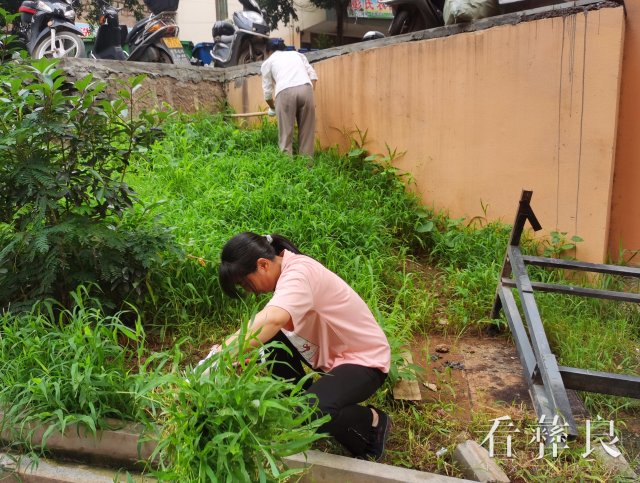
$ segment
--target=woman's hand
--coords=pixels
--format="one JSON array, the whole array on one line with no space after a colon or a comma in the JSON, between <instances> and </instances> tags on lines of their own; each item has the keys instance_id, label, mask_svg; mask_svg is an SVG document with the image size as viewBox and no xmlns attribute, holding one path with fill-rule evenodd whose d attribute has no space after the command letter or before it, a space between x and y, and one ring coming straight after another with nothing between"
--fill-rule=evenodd
<instances>
[{"instance_id":1,"label":"woman's hand","mask_svg":"<svg viewBox=\"0 0 640 483\"><path fill-rule=\"evenodd\" d=\"M198 362L196 366L197 367L201 366L203 364L209 359L213 356L218 353L222 351L222 346L219 344L215 344L211 349L207 356L203 359ZM206 369L203 373L204 376L208 376L210 371L211 367ZM213 363L212 367L215 369L217 366L217 361Z\"/></svg>"},{"instance_id":2,"label":"woman's hand","mask_svg":"<svg viewBox=\"0 0 640 483\"><path fill-rule=\"evenodd\" d=\"M216 345L213 345L210 351L206 357L198 362L197 366L199 366L205 362L207 360L217 353L221 352L222 348L223 347L219 344L214 344Z\"/></svg>"}]
</instances>

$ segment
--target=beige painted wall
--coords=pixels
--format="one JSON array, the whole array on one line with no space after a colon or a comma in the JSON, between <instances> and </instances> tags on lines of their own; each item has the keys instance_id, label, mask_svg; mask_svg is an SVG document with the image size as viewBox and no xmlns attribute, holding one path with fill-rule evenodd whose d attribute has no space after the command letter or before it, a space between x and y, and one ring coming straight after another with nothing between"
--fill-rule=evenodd
<instances>
[{"instance_id":1,"label":"beige painted wall","mask_svg":"<svg viewBox=\"0 0 640 483\"><path fill-rule=\"evenodd\" d=\"M579 235L586 240L578 245L577 259L600 262L606 258L618 110L619 87L624 33L623 8L608 8L564 17L550 18L440 38L404 43L336 57L314 64L320 79L316 90L318 139L324 147L346 142L341 132L357 128L368 133L368 151L385 153L385 144L407 153L394 164L414 176L416 187L427 205L447 210L452 217L483 215L482 205L488 206L487 217L512 223L522 188L534 190L533 206L546 232L557 230ZM257 75L228 84L229 101L242 113L264 107Z\"/></svg>"},{"instance_id":2,"label":"beige painted wall","mask_svg":"<svg viewBox=\"0 0 640 483\"><path fill-rule=\"evenodd\" d=\"M176 19L180 29L179 35L181 40L190 40L195 44L201 42L212 42L212 28L215 21L215 0L190 0L180 2ZM228 2L229 16L237 9L241 9L239 2L231 0Z\"/></svg>"},{"instance_id":3,"label":"beige painted wall","mask_svg":"<svg viewBox=\"0 0 640 483\"><path fill-rule=\"evenodd\" d=\"M640 250L640 88L640 1L626 1L627 18L626 23L618 132L616 154L616 165L614 179L611 218L610 252L613 259L617 260L620 254L627 260ZM631 260L632 264L640 265L640 256L636 256ZM624 252L620 253L622 247Z\"/></svg>"}]
</instances>

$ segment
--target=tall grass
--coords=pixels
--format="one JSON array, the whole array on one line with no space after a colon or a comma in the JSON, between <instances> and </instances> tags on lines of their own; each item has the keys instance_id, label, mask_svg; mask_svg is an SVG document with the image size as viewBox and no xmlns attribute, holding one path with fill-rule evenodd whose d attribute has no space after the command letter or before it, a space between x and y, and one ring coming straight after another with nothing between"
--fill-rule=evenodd
<instances>
[{"instance_id":1,"label":"tall grass","mask_svg":"<svg viewBox=\"0 0 640 483\"><path fill-rule=\"evenodd\" d=\"M31 313L7 314L0 319L0 413L0 433L12 446L36 456L47 447L47 440L55 432L75 431L93 434L114 424L119 427L123 420L145 423L147 429L143 437L158 443L151 458L158 466L150 469L161 481L282 481L301 470L288 470L281 460L286 456L305 450L315 441L325 436L316 430L329 418L315 418L315 402L303 389L304 380L296 385L270 377L273 362L259 363L259 350L249 351L237 366L236 347L228 347L205 365L194 368L184 361L182 346L185 341L178 341L170 352L151 352L145 346L145 333L138 318L134 330L120 320L120 314L106 316L87 289L79 288L73 295L74 309L61 309L56 303L46 302L35 305ZM238 340L240 353L247 344L243 335ZM211 368L211 376L204 376L203 371Z\"/></svg>"},{"instance_id":2,"label":"tall grass","mask_svg":"<svg viewBox=\"0 0 640 483\"><path fill-rule=\"evenodd\" d=\"M159 461L158 469L153 472L162 481L215 482L284 481L303 470L288 470L283 463L283 458L307 449L315 441L326 436L316 430L330 418L314 418L315 400L303 390L304 382L313 375L308 375L295 385L270 376L275 361L260 363L261 353L255 349L249 352L239 349L248 358L235 365L237 358L236 352L226 348L207 363L185 373L172 373L163 378L164 391L156 391L150 395L161 409L159 420L163 431L153 457ZM242 335L240 345L247 345ZM203 375L204 370L211 370L210 375Z\"/></svg>"},{"instance_id":3,"label":"tall grass","mask_svg":"<svg viewBox=\"0 0 640 483\"><path fill-rule=\"evenodd\" d=\"M261 377L254 366L244 367L242 377L230 373L210 384L181 373L184 365L198 354L182 354L178 343L173 354L148 354L143 326L171 331L203 345L235 328L266 301L264 297L235 301L222 297L217 278L218 257L223 244L236 233L247 230L288 235L303 250L343 277L367 302L389 336L397 368L402 345L411 337L413 328L428 317L436 302L423 294L421 281L409 272L411 246L416 244L417 203L390 170L377 168L363 153L345 158L332 151L319 154L311 164L307 159L286 157L276 149L276 129L268 123L253 131L241 131L221 118L205 116L177 119L166 126L167 135L147 153L148 163L136 165L126 180L137 190L146 206L162 212L163 223L171 225L184 254L181 258L167 256L163 269L146 279L150 300L135 309L131 324L121 323L122 313L107 317L85 292L76 294L74 310L63 310L53 303L37 305L31 313L5 317L1 327L4 392L0 392L0 403L6 410L5 425L15 427L32 422L53 423L52 430L63 430L73 423L80 423L95 432L109 417L161 422L171 431L164 435L159 455L164 459L160 477L197 480L205 474L221 476L230 455L264 476L262 465L255 466L260 454L267 455L274 479L286 476L277 459L288 451L305 449L315 438L312 425L300 425L304 412L289 410L274 418L271 410L302 403L302 395L277 402L283 386ZM229 438L210 442L197 436L205 424L208 431L229 433ZM231 410L234 400L237 406L230 419L199 417ZM281 434L282 449L273 445L269 454L269 437ZM260 401L257 414L252 413L245 402ZM261 437L250 452L246 443ZM237 421L231 430L224 430L226 422ZM252 376L258 376L254 386L248 382Z\"/></svg>"},{"instance_id":4,"label":"tall grass","mask_svg":"<svg viewBox=\"0 0 640 483\"><path fill-rule=\"evenodd\" d=\"M489 316L511 227L499 222L486 222L486 214L468 221L425 210L399 180L394 171L372 163L357 141L349 156L341 156L331 150L321 153L313 160L286 157L277 151L275 126L267 122L255 130L242 130L216 116L200 115L188 120L178 119L167 127L167 136L148 154L154 163L140 166L130 181L148 203L165 200L162 206L164 221L175 227L175 234L189 257L174 271L167 270L159 285L155 285L155 323L162 327L183 330L213 338L221 337L265 301L261 298L234 302L222 298L216 274L220 248L232 235L247 230L265 233L279 232L291 238L305 252L342 276L367 302L399 348L421 327L429 327L435 310L440 309L458 332L496 323ZM589 353L596 362L593 369L633 372L639 370L637 357L632 357L638 342L638 310L625 304L540 294L539 303L550 338L563 364L586 366ZM430 261L442 271L438 293L429 290L429 285L406 266L425 247ZM532 278L564 280L564 273L531 269ZM523 249L532 253L542 249L525 239ZM613 343L623 330L625 336L617 343ZM447 303L438 308L438 296ZM596 327L601 337L592 337ZM605 277L600 283L613 283Z\"/></svg>"},{"instance_id":5,"label":"tall grass","mask_svg":"<svg viewBox=\"0 0 640 483\"><path fill-rule=\"evenodd\" d=\"M76 306L72 309L61 309L56 303L47 301L35 305L31 312L17 315L5 314L0 321L0 411L4 412L1 424L3 430L11 433L14 441L29 443L34 430L46 423L50 428L43 435L43 445L53 430L64 432L67 426L78 423L95 434L96 430L106 425L109 418L132 421L141 419L147 407L138 396L144 383L140 370L145 370L141 358L146 355L144 344L144 332L138 318L131 328L120 320L120 314L106 316L84 287L80 287L72 295ZM123 351L123 344L130 347Z\"/></svg>"},{"instance_id":6,"label":"tall grass","mask_svg":"<svg viewBox=\"0 0 640 483\"><path fill-rule=\"evenodd\" d=\"M238 232L279 233L291 238L299 247L345 279L365 300L389 337L393 350L392 381L397 377L401 348L421 331L432 329L432 316L443 313L451 323L446 326L460 332L496 323L488 319L511 227L477 218L471 223L423 209L389 166L374 164L363 149L352 149L348 157L331 150L320 153L313 159L283 156L277 149L275 126L267 121L256 129L242 130L220 117L205 115L177 117L165 125L166 135L147 152L147 162L137 164L127 178L147 206L155 206L183 249L181 257L166 257L163 269L146 279L150 299L136 310L133 324L123 325L119 316L105 317L98 307L87 305L79 293L77 308L67 312L46 304L21 317L5 315L0 322L0 401L14 423L42 420L56 423L57 430L78 421L95 430L107 416L162 422L167 428L159 453L163 460L160 478L195 480L224 473L224 454L238 455L239 448L260 432L260 442L252 446L253 455L267 454L273 463L269 478L286 478L278 453L268 453L268 435L258 427L268 415L264 401L274 401L277 416L271 420L292 430L299 423L294 412L278 413L278 394L255 365L246 367L241 377L229 370L214 384L180 371L198 354L183 354L179 343L172 354L147 356L143 326L192 338L187 342L202 347L234 330L265 302L265 296L235 301L223 297L217 279L218 256L224 243ZM536 297L552 344L562 364L607 371L633 373L640 371L640 313L635 305L545 294ZM429 445L423 427L450 437L453 426L427 417L412 409L400 414L396 421L416 419L419 434L408 433L416 454ZM605 417L636 402L590 396L589 405ZM316 438L311 431L289 441L278 431L288 450L303 448ZM563 272L531 269L531 275L543 281L566 281ZM428 261L437 267L438 280L425 280L416 262ZM409 450L394 455L394 460L409 467L418 460ZM226 435L214 442L199 437L202 430ZM264 476L264 467L246 463L252 475ZM388 387L376 395L379 405L387 404ZM616 284L611 278L601 278L604 287ZM527 241L523 249L534 252L538 249ZM437 456L438 469L450 465ZM244 411L247 401L258 403Z\"/></svg>"},{"instance_id":7,"label":"tall grass","mask_svg":"<svg viewBox=\"0 0 640 483\"><path fill-rule=\"evenodd\" d=\"M171 266L154 286L154 307L145 313L155 313L153 323L164 328L186 330L216 338L233 327L265 299L248 299L239 303L225 300L217 283L217 266L222 245L236 233L248 230L260 233L280 233L294 241L303 252L317 259L346 280L371 306L380 309L388 321L390 313L404 318L396 306L408 307L415 297L405 293L416 289L405 281L403 267L411 245L416 243L414 228L417 221L417 200L407 193L402 183L385 172L375 170L372 163L363 161L365 155L355 159L341 157L334 151L321 152L311 163L308 159L282 155L277 149L275 126L266 123L256 130L243 131L217 117L202 115L188 120L180 119L166 127L167 135L155 145L149 156L151 164L138 166L135 175L128 180L148 203L164 200L161 209L164 221L174 227L174 233L187 255L176 270Z\"/></svg>"}]
</instances>

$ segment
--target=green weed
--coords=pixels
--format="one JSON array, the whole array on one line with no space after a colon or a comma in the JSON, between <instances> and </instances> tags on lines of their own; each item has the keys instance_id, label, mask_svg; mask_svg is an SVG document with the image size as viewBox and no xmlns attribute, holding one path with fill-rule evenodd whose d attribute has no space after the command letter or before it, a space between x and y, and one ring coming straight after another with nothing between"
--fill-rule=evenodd
<instances>
[{"instance_id":1,"label":"green weed","mask_svg":"<svg viewBox=\"0 0 640 483\"><path fill-rule=\"evenodd\" d=\"M34 432L41 427L49 426L42 438L43 446L52 431L64 432L69 425L78 424L95 434L97 429L105 427L109 418L132 421L141 419L146 408L137 397L140 382L138 366L145 353L144 344L145 336L139 317L131 328L120 321L121 314L106 316L95 299L89 298L86 288L80 287L71 295L76 305L71 309L62 309L55 302L45 301L33 307L31 312L18 315L4 314L0 322L0 408L3 412L2 429L10 432L14 441L29 445ZM129 350L123 350L123 345L128 346Z\"/></svg>"},{"instance_id":2,"label":"green weed","mask_svg":"<svg viewBox=\"0 0 640 483\"><path fill-rule=\"evenodd\" d=\"M314 441L325 436L316 430L329 419L314 417L315 406L311 395L304 393L303 385L313 374L308 375L295 385L272 377L273 361L260 363L261 353L257 350L245 352L246 343L242 335L238 347L226 348L207 362L193 370L188 366L186 372L173 372L162 378L163 390L151 395L161 410L158 421L163 427L153 458L159 459L159 468L153 472L160 480L193 482L210 481L284 481L303 470L286 469L282 458L308 449ZM244 354L237 365L238 353ZM209 369L212 375L204 374Z\"/></svg>"}]
</instances>

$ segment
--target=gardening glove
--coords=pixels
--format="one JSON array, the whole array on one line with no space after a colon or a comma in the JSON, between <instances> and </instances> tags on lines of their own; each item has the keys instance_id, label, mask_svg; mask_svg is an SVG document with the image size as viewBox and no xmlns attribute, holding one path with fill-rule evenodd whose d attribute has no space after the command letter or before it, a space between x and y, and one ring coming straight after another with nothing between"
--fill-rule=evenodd
<instances>
[{"instance_id":1,"label":"gardening glove","mask_svg":"<svg viewBox=\"0 0 640 483\"><path fill-rule=\"evenodd\" d=\"M198 367L203 364L214 355L220 352L222 348L219 344L215 344L211 349L207 356L203 359L199 361L196 367ZM203 373L204 376L208 376L211 368L212 367L214 368L217 367L217 360L211 367L207 368Z\"/></svg>"},{"instance_id":2,"label":"gardening glove","mask_svg":"<svg viewBox=\"0 0 640 483\"><path fill-rule=\"evenodd\" d=\"M269 108L267 112L268 116L272 117L276 115L276 113L275 109L271 108Z\"/></svg>"}]
</instances>

